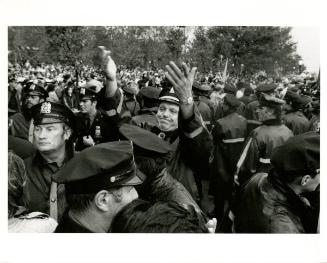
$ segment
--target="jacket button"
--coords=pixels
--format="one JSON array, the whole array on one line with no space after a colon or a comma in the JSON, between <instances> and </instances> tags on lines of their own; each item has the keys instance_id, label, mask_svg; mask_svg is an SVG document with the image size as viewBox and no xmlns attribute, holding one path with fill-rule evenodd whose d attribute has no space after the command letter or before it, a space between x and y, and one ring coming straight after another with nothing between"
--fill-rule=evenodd
<instances>
[{"instance_id":1,"label":"jacket button","mask_svg":"<svg viewBox=\"0 0 327 263\"><path fill-rule=\"evenodd\" d=\"M51 202L55 202L56 200L56 198L51 198Z\"/></svg>"}]
</instances>

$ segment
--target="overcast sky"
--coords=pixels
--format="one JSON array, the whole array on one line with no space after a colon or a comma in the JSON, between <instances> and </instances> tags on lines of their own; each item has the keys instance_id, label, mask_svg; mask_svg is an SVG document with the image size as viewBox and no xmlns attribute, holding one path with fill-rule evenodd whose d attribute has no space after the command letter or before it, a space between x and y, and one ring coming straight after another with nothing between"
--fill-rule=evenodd
<instances>
[{"instance_id":1,"label":"overcast sky","mask_svg":"<svg viewBox=\"0 0 327 263\"><path fill-rule=\"evenodd\" d=\"M320 36L319 27L293 27L292 31L291 31L293 38L297 43L297 51L299 55L303 58L304 63L309 71L315 72L319 72L320 58Z\"/></svg>"}]
</instances>

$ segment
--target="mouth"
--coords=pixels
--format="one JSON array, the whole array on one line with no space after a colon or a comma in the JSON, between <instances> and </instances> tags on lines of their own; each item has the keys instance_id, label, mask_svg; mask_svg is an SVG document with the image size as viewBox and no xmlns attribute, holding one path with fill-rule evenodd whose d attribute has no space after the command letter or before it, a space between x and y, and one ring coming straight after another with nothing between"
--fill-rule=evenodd
<instances>
[{"instance_id":1,"label":"mouth","mask_svg":"<svg viewBox=\"0 0 327 263\"><path fill-rule=\"evenodd\" d=\"M162 124L169 124L172 122L166 119L159 119L159 122Z\"/></svg>"},{"instance_id":2,"label":"mouth","mask_svg":"<svg viewBox=\"0 0 327 263\"><path fill-rule=\"evenodd\" d=\"M39 146L43 146L50 145L50 143L46 142L39 142L38 144Z\"/></svg>"}]
</instances>

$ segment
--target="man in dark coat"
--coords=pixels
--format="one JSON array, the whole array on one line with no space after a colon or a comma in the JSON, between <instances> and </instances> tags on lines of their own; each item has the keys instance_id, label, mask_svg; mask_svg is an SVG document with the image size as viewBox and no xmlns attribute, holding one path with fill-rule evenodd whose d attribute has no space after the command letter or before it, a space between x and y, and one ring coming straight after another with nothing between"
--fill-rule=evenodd
<instances>
[{"instance_id":1,"label":"man in dark coat","mask_svg":"<svg viewBox=\"0 0 327 263\"><path fill-rule=\"evenodd\" d=\"M27 181L24 195L27 201L27 208L31 211L38 211L48 214L57 221L61 218L66 207L66 203L64 194L65 190L63 185L59 185L51 180L51 175L60 170L73 156L73 133L75 126L75 119L74 115L70 109L63 105L50 102L44 102L31 107L31 112L34 122L33 143L37 151L35 154L24 160L27 174Z\"/></svg>"},{"instance_id":2,"label":"man in dark coat","mask_svg":"<svg viewBox=\"0 0 327 263\"><path fill-rule=\"evenodd\" d=\"M284 123L288 128L292 130L294 135L298 135L309 131L310 125L310 123L306 116L305 116L303 112L307 104L308 104L312 101L310 99L292 92L287 91L285 98L286 99L290 102L291 108L290 112L284 115L283 119Z\"/></svg>"},{"instance_id":3,"label":"man in dark coat","mask_svg":"<svg viewBox=\"0 0 327 263\"><path fill-rule=\"evenodd\" d=\"M258 127L261 123L258 119L257 113L256 111L259 106L259 102L261 94L262 93L269 94L267 95L275 96L275 91L277 87L275 84L259 84L255 91L256 96L255 94L256 99L253 100L246 105L245 112L245 117L248 121L248 126L249 132L253 130Z\"/></svg>"},{"instance_id":4,"label":"man in dark coat","mask_svg":"<svg viewBox=\"0 0 327 263\"><path fill-rule=\"evenodd\" d=\"M238 161L246 139L247 137L247 120L236 112L240 104L240 102L232 94L226 94L223 100L223 108L225 116L217 121L212 132L214 146L213 159L210 165L210 190L214 196L215 206L215 215L219 221L222 217L225 209L230 203L232 195L232 190L237 161Z\"/></svg>"},{"instance_id":5,"label":"man in dark coat","mask_svg":"<svg viewBox=\"0 0 327 263\"><path fill-rule=\"evenodd\" d=\"M75 149L76 151L80 151L88 147L93 146L97 144L105 142L118 140L119 134L117 125L113 118L103 113L102 110L97 108L98 96L95 85L88 88L81 88L80 100L80 104L81 112L76 115L76 123L77 139Z\"/></svg>"},{"instance_id":6,"label":"man in dark coat","mask_svg":"<svg viewBox=\"0 0 327 263\"><path fill-rule=\"evenodd\" d=\"M257 172L268 172L271 167L270 159L273 151L276 147L284 144L293 134L291 130L282 124L281 115L281 107L284 103L284 101L275 97L262 93L260 96L260 105L257 109L258 119L263 124L252 131L249 139L251 139L250 145L246 156L242 172L239 181L244 182Z\"/></svg>"},{"instance_id":7,"label":"man in dark coat","mask_svg":"<svg viewBox=\"0 0 327 263\"><path fill-rule=\"evenodd\" d=\"M241 189L235 216L235 228L236 232L245 233L317 233L318 218L317 214L314 210L315 204L309 202L309 200L303 197L303 194L315 192L319 186L320 182L320 136L314 132L310 132L301 135L292 137L283 145L276 148L271 158L273 169L268 174L257 174Z\"/></svg>"}]
</instances>

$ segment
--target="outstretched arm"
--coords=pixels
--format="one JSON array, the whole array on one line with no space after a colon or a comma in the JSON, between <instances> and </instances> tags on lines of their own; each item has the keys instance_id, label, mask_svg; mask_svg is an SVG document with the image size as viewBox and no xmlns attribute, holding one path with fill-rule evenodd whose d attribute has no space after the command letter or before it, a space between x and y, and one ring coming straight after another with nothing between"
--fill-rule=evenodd
<instances>
[{"instance_id":1,"label":"outstretched arm","mask_svg":"<svg viewBox=\"0 0 327 263\"><path fill-rule=\"evenodd\" d=\"M117 83L116 76L117 68L115 63L111 57L111 51L105 50L107 49L103 46L97 46L100 50L101 54L100 53L101 61L101 65L106 77L105 86L105 97L112 97L115 95L117 88Z\"/></svg>"}]
</instances>

